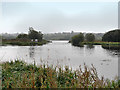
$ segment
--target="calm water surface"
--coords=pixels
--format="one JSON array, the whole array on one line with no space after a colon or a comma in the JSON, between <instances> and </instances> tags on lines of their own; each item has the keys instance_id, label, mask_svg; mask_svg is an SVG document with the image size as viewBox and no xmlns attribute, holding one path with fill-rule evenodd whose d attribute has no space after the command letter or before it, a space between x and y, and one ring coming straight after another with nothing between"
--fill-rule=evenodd
<instances>
[{"instance_id":1,"label":"calm water surface","mask_svg":"<svg viewBox=\"0 0 120 90\"><path fill-rule=\"evenodd\" d=\"M19 59L23 60L28 63L33 63L35 59L35 62L37 65L45 63L56 65L62 65L60 66L68 65L74 69L78 69L79 68L79 64L80 65L82 65L82 67L85 62L88 67L92 67L91 66L92 63L96 68L99 75L100 76L104 76L105 78L114 79L118 74L118 56L116 51L107 50L102 48L101 45L88 46L86 45L83 47L75 47L71 45L68 41L52 41L54 42L41 46L1 46L0 49L0 61L3 62L12 60Z\"/></svg>"}]
</instances>

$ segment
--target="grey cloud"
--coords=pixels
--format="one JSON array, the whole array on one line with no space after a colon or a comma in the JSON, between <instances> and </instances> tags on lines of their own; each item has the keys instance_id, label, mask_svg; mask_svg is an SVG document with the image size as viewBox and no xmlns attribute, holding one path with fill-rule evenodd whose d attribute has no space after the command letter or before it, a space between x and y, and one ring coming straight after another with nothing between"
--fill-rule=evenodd
<instances>
[{"instance_id":1,"label":"grey cloud","mask_svg":"<svg viewBox=\"0 0 120 90\"><path fill-rule=\"evenodd\" d=\"M103 32L107 30L108 29L117 28L117 19L118 19L116 14L117 12L112 9L108 7L104 7L104 8L106 12L105 13L103 9L103 12L99 11L101 12L97 14L91 13L86 13L88 12L78 14L78 15L73 16L71 15L70 17L65 15L65 14L60 11L56 10L50 12L52 13L40 13L39 17L35 17L35 15L33 14L29 14L18 22L16 26L16 30L20 31L21 32L28 31L28 27L31 26L38 30L40 30L45 33L50 32L56 32L69 31L73 30L77 31L81 31L85 30L86 32L89 31Z\"/></svg>"}]
</instances>

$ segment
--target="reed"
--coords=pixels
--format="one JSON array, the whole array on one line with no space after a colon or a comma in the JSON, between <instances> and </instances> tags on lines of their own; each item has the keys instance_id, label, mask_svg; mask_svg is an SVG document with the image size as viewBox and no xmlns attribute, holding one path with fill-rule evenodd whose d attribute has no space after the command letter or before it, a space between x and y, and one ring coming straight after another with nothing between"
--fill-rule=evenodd
<instances>
[{"instance_id":1,"label":"reed","mask_svg":"<svg viewBox=\"0 0 120 90\"><path fill-rule=\"evenodd\" d=\"M62 67L58 66L53 67L53 65L49 66L50 65L45 64L38 66L33 65L29 65L22 61L16 60L15 62L11 61L12 62L6 62L2 64L2 88L118 88L120 85L120 81L116 80L110 80L103 78L105 77L99 78L96 69L92 64L90 69L84 63L84 69L79 66L79 69L75 70L70 69L69 66Z\"/></svg>"},{"instance_id":2,"label":"reed","mask_svg":"<svg viewBox=\"0 0 120 90\"><path fill-rule=\"evenodd\" d=\"M20 40L3 40L2 45L12 45L25 46L30 46L41 45L49 43L50 42L46 40L42 40L41 42L33 42L29 40L24 41Z\"/></svg>"},{"instance_id":3,"label":"reed","mask_svg":"<svg viewBox=\"0 0 120 90\"><path fill-rule=\"evenodd\" d=\"M82 42L86 45L90 45L88 44L97 45L120 45L120 42L106 42L100 41L97 41L93 42Z\"/></svg>"}]
</instances>

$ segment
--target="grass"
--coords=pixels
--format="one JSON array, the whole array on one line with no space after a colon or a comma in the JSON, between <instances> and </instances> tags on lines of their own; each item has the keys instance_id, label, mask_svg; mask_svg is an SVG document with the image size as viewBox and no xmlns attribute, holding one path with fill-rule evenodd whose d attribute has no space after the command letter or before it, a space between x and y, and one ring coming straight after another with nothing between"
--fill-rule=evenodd
<instances>
[{"instance_id":1,"label":"grass","mask_svg":"<svg viewBox=\"0 0 120 90\"><path fill-rule=\"evenodd\" d=\"M41 42L37 42L25 41L13 40L15 41L9 40L5 40L7 41L3 41L3 45L12 45L25 46L29 46L34 45L32 46L38 45L42 45L48 43L50 41L42 40Z\"/></svg>"},{"instance_id":2,"label":"grass","mask_svg":"<svg viewBox=\"0 0 120 90\"><path fill-rule=\"evenodd\" d=\"M82 42L86 45L90 44L95 45L120 45L120 42L106 42L100 41L96 41L94 42Z\"/></svg>"},{"instance_id":3,"label":"grass","mask_svg":"<svg viewBox=\"0 0 120 90\"><path fill-rule=\"evenodd\" d=\"M82 42L86 45L102 45L103 48L107 49L120 50L120 42L104 42L100 41L102 42L98 41L100 42Z\"/></svg>"},{"instance_id":4,"label":"grass","mask_svg":"<svg viewBox=\"0 0 120 90\"><path fill-rule=\"evenodd\" d=\"M101 46L105 49L116 50L120 50L120 45L103 45Z\"/></svg>"},{"instance_id":5,"label":"grass","mask_svg":"<svg viewBox=\"0 0 120 90\"><path fill-rule=\"evenodd\" d=\"M100 78L99 78L96 70L94 66L92 64L90 69L84 63L84 71L80 66L78 70L73 70L68 67L69 66L61 67L59 66L53 67L53 65L49 66L44 64L37 67L38 66L32 65L28 65L25 63L21 61L16 60L15 62L11 61L12 62L6 62L2 64L2 88L118 88L120 84L120 82L117 80L113 80L111 81L107 79L104 79L104 77Z\"/></svg>"},{"instance_id":6,"label":"grass","mask_svg":"<svg viewBox=\"0 0 120 90\"><path fill-rule=\"evenodd\" d=\"M105 42L101 41L89 42L84 41L83 43L82 41L83 46L86 45L102 45L103 48L108 49L112 49L119 50L120 48L120 42ZM78 45L79 48L81 45ZM71 41L68 42L71 43Z\"/></svg>"}]
</instances>

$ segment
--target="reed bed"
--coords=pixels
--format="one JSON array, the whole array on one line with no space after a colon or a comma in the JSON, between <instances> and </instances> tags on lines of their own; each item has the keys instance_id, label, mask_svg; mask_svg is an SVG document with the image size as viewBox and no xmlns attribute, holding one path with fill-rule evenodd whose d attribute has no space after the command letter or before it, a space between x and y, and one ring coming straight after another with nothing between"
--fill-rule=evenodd
<instances>
[{"instance_id":1,"label":"reed bed","mask_svg":"<svg viewBox=\"0 0 120 90\"><path fill-rule=\"evenodd\" d=\"M18 40L14 39L16 40L3 40L2 45L11 45L15 46L13 45L24 46L30 46L41 45L49 43L50 41L43 40L40 42L33 42L29 40Z\"/></svg>"},{"instance_id":2,"label":"reed bed","mask_svg":"<svg viewBox=\"0 0 120 90\"><path fill-rule=\"evenodd\" d=\"M82 42L86 45L90 45L88 44L97 45L120 45L120 42L106 42L100 41L97 41L93 42Z\"/></svg>"},{"instance_id":3,"label":"reed bed","mask_svg":"<svg viewBox=\"0 0 120 90\"><path fill-rule=\"evenodd\" d=\"M15 62L11 61L12 62L6 62L2 64L2 88L118 88L120 84L120 83L117 79L115 80L104 79L104 77L100 78L99 78L96 70L94 66L92 64L90 69L84 63L84 69L79 66L79 69L75 70L70 69L68 66L63 67L50 65L44 64L39 66L33 65L29 65L22 61L16 60Z\"/></svg>"}]
</instances>

